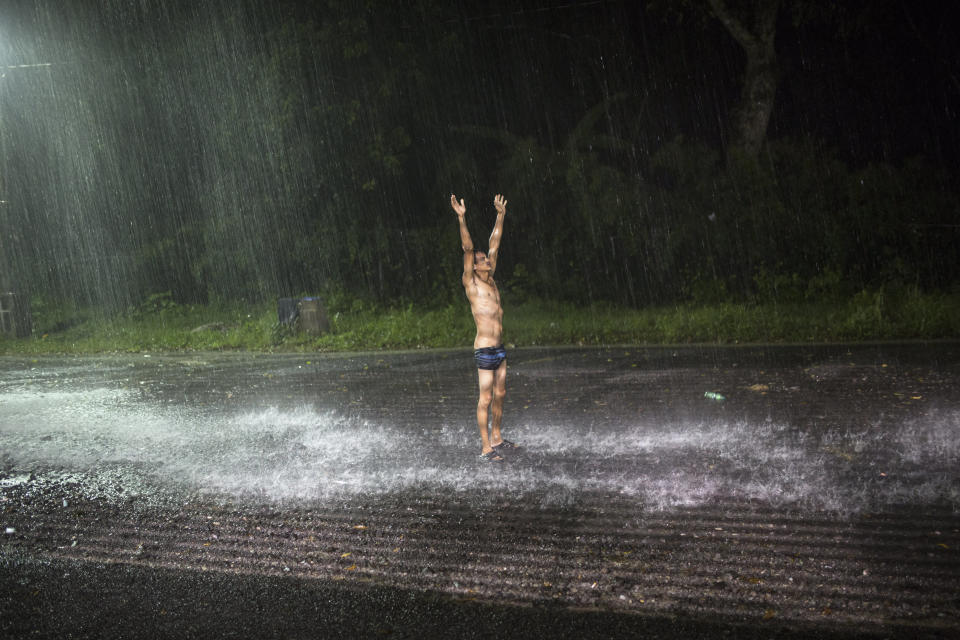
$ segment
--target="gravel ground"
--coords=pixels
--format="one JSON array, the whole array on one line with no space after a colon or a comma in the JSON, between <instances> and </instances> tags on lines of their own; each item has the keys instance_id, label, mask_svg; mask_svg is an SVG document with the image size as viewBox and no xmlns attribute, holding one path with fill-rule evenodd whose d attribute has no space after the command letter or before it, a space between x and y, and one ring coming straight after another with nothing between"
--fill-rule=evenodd
<instances>
[{"instance_id":1,"label":"gravel ground","mask_svg":"<svg viewBox=\"0 0 960 640\"><path fill-rule=\"evenodd\" d=\"M469 351L333 356L177 355L54 359L0 358L0 629L6 637L548 637L957 637L960 633L960 384L960 350L953 343L816 347L515 350L510 357L505 433L525 448L498 466L478 462ZM703 398L705 390L723 393L723 402Z\"/></svg>"}]
</instances>

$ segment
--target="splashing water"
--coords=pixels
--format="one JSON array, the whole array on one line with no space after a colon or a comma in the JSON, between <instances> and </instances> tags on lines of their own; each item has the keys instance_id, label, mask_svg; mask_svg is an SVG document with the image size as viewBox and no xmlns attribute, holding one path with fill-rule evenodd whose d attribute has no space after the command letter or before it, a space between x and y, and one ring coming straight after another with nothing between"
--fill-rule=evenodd
<instances>
[{"instance_id":1,"label":"splashing water","mask_svg":"<svg viewBox=\"0 0 960 640\"><path fill-rule=\"evenodd\" d=\"M526 451L500 465L478 462L475 430L445 423L417 428L384 420L371 420L305 405L292 409L269 408L224 413L141 403L135 390L99 388L82 391L17 388L0 395L0 440L5 484L25 482L31 473L70 479L100 497L152 496L176 489L221 496L314 501L347 499L353 496L415 490L470 496L534 496L544 505L570 504L586 491L635 500L649 510L727 501L754 501L774 506L851 513L905 503L945 502L955 508L960 505L955 470L960 459L960 446L952 435L960 426L960 412L949 411L886 430L851 432L832 430L818 436L775 422L713 420L621 424L593 431L568 422L518 424L510 432Z\"/></svg>"}]
</instances>

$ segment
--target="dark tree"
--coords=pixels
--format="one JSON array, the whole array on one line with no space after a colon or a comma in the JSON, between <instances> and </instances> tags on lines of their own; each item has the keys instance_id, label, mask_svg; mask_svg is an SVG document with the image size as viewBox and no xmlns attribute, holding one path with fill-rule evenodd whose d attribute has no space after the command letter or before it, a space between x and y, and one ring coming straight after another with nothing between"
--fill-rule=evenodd
<instances>
[{"instance_id":1,"label":"dark tree","mask_svg":"<svg viewBox=\"0 0 960 640\"><path fill-rule=\"evenodd\" d=\"M777 18L780 6L780 0L751 0L741 11L735 11L723 0L708 0L711 12L740 46L746 56L746 62L740 99L733 117L733 138L728 146L728 152L741 153L750 158L756 158L764 141L774 104L778 81L777 59L775 45Z\"/></svg>"}]
</instances>

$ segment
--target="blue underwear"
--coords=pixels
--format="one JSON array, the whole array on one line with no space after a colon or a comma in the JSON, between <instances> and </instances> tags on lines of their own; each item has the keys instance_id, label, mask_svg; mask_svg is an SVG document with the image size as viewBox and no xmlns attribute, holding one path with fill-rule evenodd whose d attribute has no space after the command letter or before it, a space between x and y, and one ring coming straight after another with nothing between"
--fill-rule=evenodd
<instances>
[{"instance_id":1,"label":"blue underwear","mask_svg":"<svg viewBox=\"0 0 960 640\"><path fill-rule=\"evenodd\" d=\"M501 345L496 347L488 347L475 350L474 354L478 369L491 370L497 370L502 363L506 358L506 352L504 347Z\"/></svg>"}]
</instances>

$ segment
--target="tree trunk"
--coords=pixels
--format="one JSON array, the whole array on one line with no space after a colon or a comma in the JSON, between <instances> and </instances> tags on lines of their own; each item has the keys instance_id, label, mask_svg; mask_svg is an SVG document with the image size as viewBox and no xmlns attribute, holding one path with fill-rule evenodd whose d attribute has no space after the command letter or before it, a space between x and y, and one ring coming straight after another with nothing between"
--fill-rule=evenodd
<instances>
[{"instance_id":1,"label":"tree trunk","mask_svg":"<svg viewBox=\"0 0 960 640\"><path fill-rule=\"evenodd\" d=\"M739 153L751 159L757 158L765 137L773 107L778 81L778 74L775 47L776 24L780 0L754 0L751 13L753 19L751 28L747 28L733 13L722 0L708 0L713 14L740 45L746 55L746 65L740 100L734 114L732 139L728 147L728 159L732 153Z\"/></svg>"}]
</instances>

